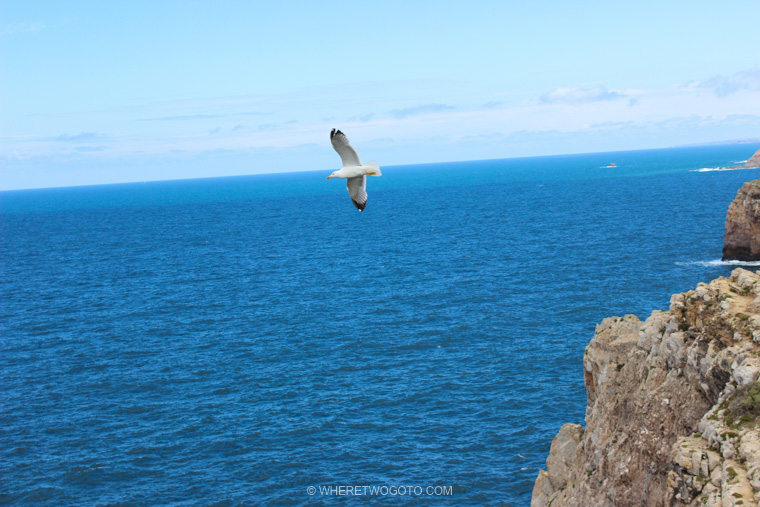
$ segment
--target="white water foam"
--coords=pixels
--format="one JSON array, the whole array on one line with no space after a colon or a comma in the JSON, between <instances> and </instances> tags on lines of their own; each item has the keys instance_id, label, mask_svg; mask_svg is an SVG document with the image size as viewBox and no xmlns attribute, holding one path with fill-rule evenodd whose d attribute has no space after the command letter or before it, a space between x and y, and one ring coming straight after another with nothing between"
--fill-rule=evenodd
<instances>
[{"instance_id":1,"label":"white water foam","mask_svg":"<svg viewBox=\"0 0 760 507\"><path fill-rule=\"evenodd\" d=\"M730 171L741 170L752 169L756 169L758 168L736 167L718 167L714 168L704 168L692 170L689 172L702 172L723 171Z\"/></svg>"},{"instance_id":2,"label":"white water foam","mask_svg":"<svg viewBox=\"0 0 760 507\"><path fill-rule=\"evenodd\" d=\"M747 261L731 260L725 261L718 259L719 260L703 261L676 262L676 265L683 266L696 266L707 267L726 266L749 267L760 267L760 261Z\"/></svg>"}]
</instances>

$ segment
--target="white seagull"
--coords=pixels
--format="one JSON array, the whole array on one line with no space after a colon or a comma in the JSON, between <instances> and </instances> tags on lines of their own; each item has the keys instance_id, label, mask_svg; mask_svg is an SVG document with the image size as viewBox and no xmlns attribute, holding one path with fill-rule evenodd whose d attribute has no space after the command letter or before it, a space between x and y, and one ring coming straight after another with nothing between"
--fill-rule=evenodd
<instances>
[{"instance_id":1,"label":"white seagull","mask_svg":"<svg viewBox=\"0 0 760 507\"><path fill-rule=\"evenodd\" d=\"M366 175L377 176L382 176L378 163L374 161L370 162L366 165L363 165L356 151L350 144L346 136L340 130L332 129L330 136L331 142L333 147L340 156L343 164L341 169L332 173L327 179L334 177L347 179L347 188L351 199L355 207L361 212L365 209L367 200L366 185Z\"/></svg>"}]
</instances>

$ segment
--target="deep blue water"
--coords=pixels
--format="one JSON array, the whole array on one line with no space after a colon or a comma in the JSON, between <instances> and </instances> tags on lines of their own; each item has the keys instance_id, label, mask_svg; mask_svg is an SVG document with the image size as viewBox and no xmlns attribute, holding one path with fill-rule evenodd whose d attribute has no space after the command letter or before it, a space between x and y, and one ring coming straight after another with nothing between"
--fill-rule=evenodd
<instances>
[{"instance_id":1,"label":"deep blue water","mask_svg":"<svg viewBox=\"0 0 760 507\"><path fill-rule=\"evenodd\" d=\"M643 318L667 306L671 294L730 273L733 267L711 261L720 259L726 209L744 180L760 178L760 170L692 172L746 160L760 145L720 146L382 168L384 177L370 179L368 209L361 215L351 205L342 182L324 180L330 171L9 192L0 192L2 301L0 308L1 349L0 500L20 504L64 505L241 504L316 505L374 502L390 505L417 504L431 500L423 494L357 496L308 494L309 486L451 486L453 494L433 497L441 505L527 505L537 471L544 466L551 440L563 422L583 422L585 406L582 355L597 323L607 316L635 313Z\"/></svg>"}]
</instances>

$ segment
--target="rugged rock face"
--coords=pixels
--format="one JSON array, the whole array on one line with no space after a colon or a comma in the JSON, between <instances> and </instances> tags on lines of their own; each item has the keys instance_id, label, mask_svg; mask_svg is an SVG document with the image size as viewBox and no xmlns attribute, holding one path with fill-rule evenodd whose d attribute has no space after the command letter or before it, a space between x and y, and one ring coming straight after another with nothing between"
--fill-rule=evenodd
<instances>
[{"instance_id":1,"label":"rugged rock face","mask_svg":"<svg viewBox=\"0 0 760 507\"><path fill-rule=\"evenodd\" d=\"M723 260L738 260L749 261L760 260L760 180L753 180L745 183L738 192L736 197L729 207L725 224L726 230L724 238L723 255Z\"/></svg>"},{"instance_id":2,"label":"rugged rock face","mask_svg":"<svg viewBox=\"0 0 760 507\"><path fill-rule=\"evenodd\" d=\"M760 309L760 274L737 268L729 279L721 278L690 291L672 296L669 311L655 311L644 323L633 315L602 320L584 354L584 365L587 394L586 428L573 424L564 425L552 443L546 471L541 471L534 485L532 507L591 506L757 506L760 499Z\"/></svg>"}]
</instances>

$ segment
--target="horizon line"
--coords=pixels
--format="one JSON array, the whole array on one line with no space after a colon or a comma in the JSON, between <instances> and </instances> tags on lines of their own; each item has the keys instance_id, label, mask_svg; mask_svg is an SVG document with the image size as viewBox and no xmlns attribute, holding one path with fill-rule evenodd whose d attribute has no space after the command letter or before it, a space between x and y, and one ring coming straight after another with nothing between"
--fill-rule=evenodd
<instances>
[{"instance_id":1,"label":"horizon line","mask_svg":"<svg viewBox=\"0 0 760 507\"><path fill-rule=\"evenodd\" d=\"M454 164L466 162L478 162L542 158L562 157L584 155L606 154L648 151L668 150L682 148L692 148L746 144L760 144L760 138L745 138L720 141L715 141L677 145L657 148L648 148L591 152L581 152L547 155L536 155L512 157L459 160L451 161L387 165L382 167L394 168L413 167L431 165ZM0 189L0 193L33 190L45 190L113 185L124 185L179 181L226 178L263 176L277 174L295 174L327 171L331 169L313 169L311 170L293 170L256 172L248 174L236 174L212 176L194 176L183 178L177 178L142 180L120 181L105 183L100 183L30 187Z\"/></svg>"}]
</instances>

